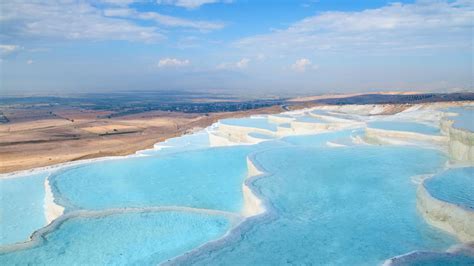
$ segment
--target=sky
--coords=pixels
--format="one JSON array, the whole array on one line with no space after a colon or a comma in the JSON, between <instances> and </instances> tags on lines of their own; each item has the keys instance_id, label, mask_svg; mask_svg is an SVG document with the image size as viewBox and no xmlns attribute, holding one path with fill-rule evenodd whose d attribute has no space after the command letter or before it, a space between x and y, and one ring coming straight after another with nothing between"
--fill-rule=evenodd
<instances>
[{"instance_id":1,"label":"sky","mask_svg":"<svg viewBox=\"0 0 474 266\"><path fill-rule=\"evenodd\" d=\"M218 91L240 94L276 93L282 95L403 90L444 91L473 90L474 38L474 0L447 1L439 0L405 1L398 2L378 0L365 1L343 0L91 0L52 0L40 1L10 0L0 2L0 94L101 92L163 90Z\"/></svg>"}]
</instances>

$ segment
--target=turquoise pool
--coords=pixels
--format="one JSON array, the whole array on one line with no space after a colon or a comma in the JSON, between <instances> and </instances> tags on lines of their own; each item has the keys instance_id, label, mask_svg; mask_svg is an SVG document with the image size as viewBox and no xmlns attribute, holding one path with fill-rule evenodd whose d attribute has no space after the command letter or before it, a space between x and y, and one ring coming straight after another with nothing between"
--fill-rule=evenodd
<instances>
[{"instance_id":1,"label":"turquoise pool","mask_svg":"<svg viewBox=\"0 0 474 266\"><path fill-rule=\"evenodd\" d=\"M449 169L423 182L425 187L432 196L441 200L444 201L463 206L472 210L474 210L474 167L466 167L462 168Z\"/></svg>"},{"instance_id":2,"label":"turquoise pool","mask_svg":"<svg viewBox=\"0 0 474 266\"><path fill-rule=\"evenodd\" d=\"M11 244L13 243L27 241L32 233L37 230L46 225L46 220L43 207L45 194L44 183L46 176L49 174L45 172L43 173L28 174L21 177L0 179L0 204L1 202L0 215L1 224L0 231L0 245Z\"/></svg>"},{"instance_id":3,"label":"turquoise pool","mask_svg":"<svg viewBox=\"0 0 474 266\"><path fill-rule=\"evenodd\" d=\"M246 156L254 148L250 147L234 147L230 148L214 148L169 154L165 156L153 156L97 162L61 171L51 176L50 180L57 202L66 207L67 211L78 209L90 209L94 210L111 208L130 207L165 206L181 206L239 212L243 203L241 185L247 174Z\"/></svg>"},{"instance_id":4,"label":"turquoise pool","mask_svg":"<svg viewBox=\"0 0 474 266\"><path fill-rule=\"evenodd\" d=\"M229 228L230 224L228 220L222 217L199 214L176 212L140 212L136 213L124 213L91 218L79 217L67 220L52 232L45 234L38 244L32 247L12 252L0 254L0 265L12 265L16 264L70 265L99 264L103 265L144 264L149 265L172 258L200 245L207 241L221 237Z\"/></svg>"},{"instance_id":5,"label":"turquoise pool","mask_svg":"<svg viewBox=\"0 0 474 266\"><path fill-rule=\"evenodd\" d=\"M298 117L295 121L299 122L314 123L327 123L327 121L324 121L324 120L309 116L301 116L303 117Z\"/></svg>"},{"instance_id":6,"label":"turquoise pool","mask_svg":"<svg viewBox=\"0 0 474 266\"><path fill-rule=\"evenodd\" d=\"M416 185L409 180L411 176L439 171L446 159L442 154L428 150L404 147L349 147L334 149L315 146L311 147L297 146L288 147L268 150L257 154L254 159L271 175L254 181L253 185L260 195L266 200L271 209L267 217L251 221L240 231L235 233L239 237L232 238L218 247L211 247L195 253L188 257L184 256L178 263L201 265L219 264L224 265L277 265L288 264L303 265L307 264L330 265L377 265L391 257L419 249L443 251L456 242L451 236L428 225L416 210Z\"/></svg>"},{"instance_id":7,"label":"turquoise pool","mask_svg":"<svg viewBox=\"0 0 474 266\"><path fill-rule=\"evenodd\" d=\"M224 124L237 126L254 128L263 129L271 131L276 131L277 129L277 124L276 124L269 122L267 118L242 118L240 119L227 119L221 120L221 123Z\"/></svg>"},{"instance_id":8,"label":"turquoise pool","mask_svg":"<svg viewBox=\"0 0 474 266\"><path fill-rule=\"evenodd\" d=\"M474 132L474 107L458 107L454 108L449 108L445 111L456 113L458 114L455 116L451 116L449 119L453 120L454 122L453 126L457 128L464 129L469 131Z\"/></svg>"},{"instance_id":9,"label":"turquoise pool","mask_svg":"<svg viewBox=\"0 0 474 266\"><path fill-rule=\"evenodd\" d=\"M252 132L248 134L250 136L255 138L269 140L269 139L273 139L276 137L269 135L265 134L256 132Z\"/></svg>"}]
</instances>

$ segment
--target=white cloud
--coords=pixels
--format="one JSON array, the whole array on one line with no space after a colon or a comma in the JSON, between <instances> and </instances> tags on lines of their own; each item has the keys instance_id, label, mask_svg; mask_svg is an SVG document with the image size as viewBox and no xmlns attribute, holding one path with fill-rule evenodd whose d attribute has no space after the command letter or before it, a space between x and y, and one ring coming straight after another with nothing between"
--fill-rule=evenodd
<instances>
[{"instance_id":1,"label":"white cloud","mask_svg":"<svg viewBox=\"0 0 474 266\"><path fill-rule=\"evenodd\" d=\"M0 1L0 20L2 23L2 32L1 37L5 39L44 38L75 40L79 39L86 40L120 40L150 42L160 40L164 38L162 34L158 32L158 28L151 26L142 26L128 20L115 18L105 17L100 9L88 3L79 1L49 1L29 2L12 0L12 1Z\"/></svg>"},{"instance_id":2,"label":"white cloud","mask_svg":"<svg viewBox=\"0 0 474 266\"><path fill-rule=\"evenodd\" d=\"M242 69L247 68L250 61L250 59L246 58L242 58L242 59L236 62L232 63L222 63L217 66L217 69Z\"/></svg>"},{"instance_id":3,"label":"white cloud","mask_svg":"<svg viewBox=\"0 0 474 266\"><path fill-rule=\"evenodd\" d=\"M202 21L196 21L185 19L180 18L172 16L164 15L154 12L143 12L141 13L136 13L135 17L144 20L152 20L160 24L173 27L184 27L197 29L203 31L215 30L223 28L225 24L212 22Z\"/></svg>"},{"instance_id":4,"label":"white cloud","mask_svg":"<svg viewBox=\"0 0 474 266\"><path fill-rule=\"evenodd\" d=\"M241 60L236 63L236 67L239 68L246 68L248 65L250 61L248 58L242 58Z\"/></svg>"},{"instance_id":5,"label":"white cloud","mask_svg":"<svg viewBox=\"0 0 474 266\"><path fill-rule=\"evenodd\" d=\"M93 5L97 2L51 0L45 1L30 1L12 0L10 1L0 1L0 20L2 24L2 31L0 35L2 42L19 42L34 39L64 40L91 40L95 41L118 40L140 42L155 42L166 39L159 26L189 28L204 32L224 28L224 23L193 20L165 15L154 12L140 12L128 6L135 1L129 0L101 0L102 5Z\"/></svg>"},{"instance_id":6,"label":"white cloud","mask_svg":"<svg viewBox=\"0 0 474 266\"><path fill-rule=\"evenodd\" d=\"M373 53L378 52L393 52L393 50L411 50L472 48L471 30L474 26L474 1L433 1L427 0L409 4L393 3L384 7L359 11L337 12L332 11L320 13L297 22L282 30L277 30L269 34L259 35L242 39L236 43L237 46L246 49L254 49L281 54L298 52L314 52L320 50L342 52L348 51L355 52L369 51Z\"/></svg>"},{"instance_id":7,"label":"white cloud","mask_svg":"<svg viewBox=\"0 0 474 266\"><path fill-rule=\"evenodd\" d=\"M190 61L186 59L185 60L181 60L174 58L164 58L159 60L158 65L159 68L170 67L181 67L188 66L190 63Z\"/></svg>"},{"instance_id":8,"label":"white cloud","mask_svg":"<svg viewBox=\"0 0 474 266\"><path fill-rule=\"evenodd\" d=\"M305 58L303 58L296 60L296 62L290 67L294 70L300 72L305 72L307 68L311 66L312 64L312 63L309 59Z\"/></svg>"},{"instance_id":9,"label":"white cloud","mask_svg":"<svg viewBox=\"0 0 474 266\"><path fill-rule=\"evenodd\" d=\"M127 6L137 1L135 0L101 0L102 3L108 4L120 6Z\"/></svg>"},{"instance_id":10,"label":"white cloud","mask_svg":"<svg viewBox=\"0 0 474 266\"><path fill-rule=\"evenodd\" d=\"M0 55L4 56L15 52L21 49L21 47L17 45L5 44L0 44Z\"/></svg>"},{"instance_id":11,"label":"white cloud","mask_svg":"<svg viewBox=\"0 0 474 266\"><path fill-rule=\"evenodd\" d=\"M202 31L207 31L220 29L224 27L224 23L213 22L194 20L190 20L177 17L173 16L165 15L155 12L139 12L134 9L130 8L125 8L121 7L119 8L108 8L103 11L104 16L108 17L125 18L129 18L133 19L154 21L158 24L171 27L178 27L193 28Z\"/></svg>"},{"instance_id":12,"label":"white cloud","mask_svg":"<svg viewBox=\"0 0 474 266\"><path fill-rule=\"evenodd\" d=\"M190 9L199 7L206 4L219 3L217 2L229 3L233 1L231 0L157 0L157 4L173 5Z\"/></svg>"},{"instance_id":13,"label":"white cloud","mask_svg":"<svg viewBox=\"0 0 474 266\"><path fill-rule=\"evenodd\" d=\"M107 8L109 9L104 9L103 14L107 17L128 17L134 15L135 11L133 9L129 8Z\"/></svg>"},{"instance_id":14,"label":"white cloud","mask_svg":"<svg viewBox=\"0 0 474 266\"><path fill-rule=\"evenodd\" d=\"M258 53L256 57L257 59L257 60L261 61L266 59L266 56L264 54L260 53L259 54Z\"/></svg>"}]
</instances>

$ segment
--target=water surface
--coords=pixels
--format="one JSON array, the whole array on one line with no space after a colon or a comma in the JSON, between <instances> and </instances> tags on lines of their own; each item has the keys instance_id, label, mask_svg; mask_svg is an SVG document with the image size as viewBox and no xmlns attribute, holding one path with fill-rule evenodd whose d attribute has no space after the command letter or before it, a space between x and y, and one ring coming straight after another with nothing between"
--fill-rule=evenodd
<instances>
[{"instance_id":1,"label":"water surface","mask_svg":"<svg viewBox=\"0 0 474 266\"><path fill-rule=\"evenodd\" d=\"M443 201L444 201L463 206L474 211L474 167L466 167L462 168L458 168L450 169L434 176L435 177L430 178L424 182L424 186L432 196Z\"/></svg>"},{"instance_id":2,"label":"water surface","mask_svg":"<svg viewBox=\"0 0 474 266\"><path fill-rule=\"evenodd\" d=\"M34 231L46 225L46 219L44 213L44 197L45 195L44 182L48 172L38 173L30 174L20 177L0 179L0 220L1 224L0 229L0 245L9 244L26 241Z\"/></svg>"}]
</instances>

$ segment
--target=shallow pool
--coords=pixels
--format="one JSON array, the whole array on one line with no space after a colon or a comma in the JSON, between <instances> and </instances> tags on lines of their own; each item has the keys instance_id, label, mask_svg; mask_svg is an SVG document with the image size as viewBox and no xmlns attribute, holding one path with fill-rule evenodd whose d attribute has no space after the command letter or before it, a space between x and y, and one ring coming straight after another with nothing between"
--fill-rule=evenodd
<instances>
[{"instance_id":1,"label":"shallow pool","mask_svg":"<svg viewBox=\"0 0 474 266\"><path fill-rule=\"evenodd\" d=\"M229 228L230 224L228 220L222 217L180 212L140 212L136 213L122 213L93 218L79 217L67 220L53 231L45 235L43 239L33 247L0 255L0 264L5 265L19 264L24 265L30 264L59 265L77 265L92 264L96 265L125 264L154 264L172 258L200 245L207 241L221 237Z\"/></svg>"},{"instance_id":2,"label":"shallow pool","mask_svg":"<svg viewBox=\"0 0 474 266\"><path fill-rule=\"evenodd\" d=\"M274 139L275 137L270 135L256 132L252 132L248 134L250 136L255 138L268 140L270 139Z\"/></svg>"},{"instance_id":3,"label":"shallow pool","mask_svg":"<svg viewBox=\"0 0 474 266\"><path fill-rule=\"evenodd\" d=\"M441 200L466 207L474 211L474 167L465 167L463 168L458 168L450 169L434 176L424 182L424 186L432 196Z\"/></svg>"},{"instance_id":4,"label":"shallow pool","mask_svg":"<svg viewBox=\"0 0 474 266\"><path fill-rule=\"evenodd\" d=\"M328 122L321 119L309 116L301 116L303 117L298 117L295 121L299 122L312 123L326 123Z\"/></svg>"},{"instance_id":5,"label":"shallow pool","mask_svg":"<svg viewBox=\"0 0 474 266\"><path fill-rule=\"evenodd\" d=\"M457 128L464 129L469 131L474 132L474 107L457 107L453 108L448 108L447 111L450 112L456 113L458 115L449 117L449 119L453 120L454 122L453 126Z\"/></svg>"},{"instance_id":6,"label":"shallow pool","mask_svg":"<svg viewBox=\"0 0 474 266\"><path fill-rule=\"evenodd\" d=\"M20 177L12 178L0 179L0 219L1 223L0 230L0 245L22 242L28 240L31 234L35 231L46 225L46 220L44 212L44 201L45 195L44 182L48 173L44 172L42 173L28 174Z\"/></svg>"},{"instance_id":7,"label":"shallow pool","mask_svg":"<svg viewBox=\"0 0 474 266\"><path fill-rule=\"evenodd\" d=\"M223 124L236 126L254 128L263 129L271 131L276 131L277 129L277 124L276 124L269 122L267 118L243 118L239 119L226 119L219 121Z\"/></svg>"},{"instance_id":8,"label":"shallow pool","mask_svg":"<svg viewBox=\"0 0 474 266\"><path fill-rule=\"evenodd\" d=\"M442 154L428 150L404 147L347 147L336 149L320 147L302 147L295 146L265 151L256 155L255 160L272 175L254 181L255 188L268 201L272 209L270 215L259 221L250 223L246 230L238 233L239 237L233 239L221 247L204 251L189 257L187 262L202 265L218 264L229 265L279 265L286 264L303 265L307 264L328 265L377 265L391 257L418 249L443 251L456 241L447 234L428 225L416 209L416 185L409 180L411 176L433 172L439 168L446 159Z\"/></svg>"},{"instance_id":9,"label":"shallow pool","mask_svg":"<svg viewBox=\"0 0 474 266\"><path fill-rule=\"evenodd\" d=\"M169 154L165 156L154 156L105 161L93 163L61 171L51 176L50 180L56 200L60 204L66 207L67 211L75 209L102 209L124 207L171 206L181 206L212 209L239 212L243 203L241 185L247 174L246 156L253 148L249 147L214 148Z\"/></svg>"}]
</instances>

